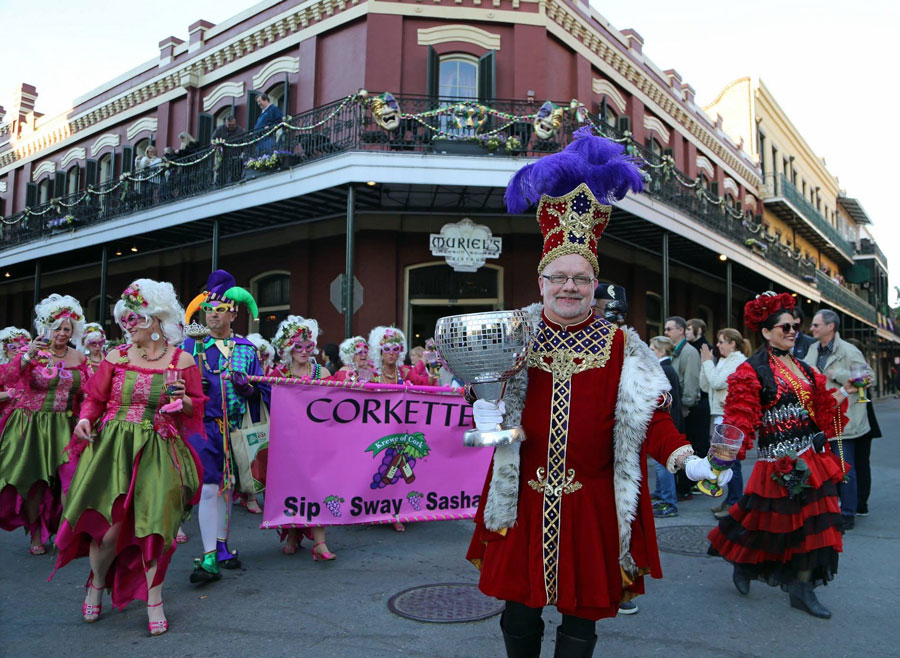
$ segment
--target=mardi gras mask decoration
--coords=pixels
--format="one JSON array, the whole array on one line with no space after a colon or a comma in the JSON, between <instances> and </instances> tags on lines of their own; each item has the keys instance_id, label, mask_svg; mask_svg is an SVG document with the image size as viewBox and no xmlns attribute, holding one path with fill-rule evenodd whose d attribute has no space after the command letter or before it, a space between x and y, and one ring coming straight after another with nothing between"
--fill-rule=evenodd
<instances>
[{"instance_id":1,"label":"mardi gras mask decoration","mask_svg":"<svg viewBox=\"0 0 900 658\"><path fill-rule=\"evenodd\" d=\"M372 99L372 109L373 117L377 125L386 130L391 131L397 129L400 123L401 114L399 105L392 94L390 92L386 92Z\"/></svg>"},{"instance_id":2,"label":"mardi gras mask decoration","mask_svg":"<svg viewBox=\"0 0 900 658\"><path fill-rule=\"evenodd\" d=\"M557 132L560 127L562 122L563 110L559 107L547 100L539 110L534 120L533 125L536 133L539 138L544 140L549 139Z\"/></svg>"},{"instance_id":3,"label":"mardi gras mask decoration","mask_svg":"<svg viewBox=\"0 0 900 658\"><path fill-rule=\"evenodd\" d=\"M453 107L452 114L453 119L458 129L467 129L477 131L481 129L487 118L487 112L485 106L472 104L461 103Z\"/></svg>"},{"instance_id":4,"label":"mardi gras mask decoration","mask_svg":"<svg viewBox=\"0 0 900 658\"><path fill-rule=\"evenodd\" d=\"M135 329L148 329L152 321L150 317L139 314L132 310L128 310L118 319L118 323L123 330L127 331L131 331Z\"/></svg>"},{"instance_id":5,"label":"mardi gras mask decoration","mask_svg":"<svg viewBox=\"0 0 900 658\"><path fill-rule=\"evenodd\" d=\"M369 352L369 348L368 343L360 341L354 346L355 350L355 354L358 356L368 356Z\"/></svg>"}]
</instances>

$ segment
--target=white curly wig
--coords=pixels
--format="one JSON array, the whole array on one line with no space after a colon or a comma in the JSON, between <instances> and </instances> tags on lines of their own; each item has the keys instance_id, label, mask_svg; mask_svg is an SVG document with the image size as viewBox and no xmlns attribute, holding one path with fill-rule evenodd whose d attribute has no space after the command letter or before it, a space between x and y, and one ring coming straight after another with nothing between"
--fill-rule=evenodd
<instances>
[{"instance_id":1,"label":"white curly wig","mask_svg":"<svg viewBox=\"0 0 900 658\"><path fill-rule=\"evenodd\" d=\"M172 345L180 345L184 339L184 310L178 300L172 284L168 282L160 282L145 278L141 278L134 281L128 286L114 308L113 316L116 322L120 323L121 318L130 310L146 318L157 318L160 323L161 330L168 343Z\"/></svg>"},{"instance_id":2,"label":"white curly wig","mask_svg":"<svg viewBox=\"0 0 900 658\"><path fill-rule=\"evenodd\" d=\"M98 323L92 322L86 324L84 328L84 334L81 342L87 352L87 342L95 340L100 340L104 341L104 348L107 341L107 337L104 328Z\"/></svg>"},{"instance_id":3,"label":"white curly wig","mask_svg":"<svg viewBox=\"0 0 900 658\"><path fill-rule=\"evenodd\" d=\"M36 318L34 324L35 330L37 335L52 331L60 327L64 320L69 320L72 326L72 334L70 341L76 345L80 344L84 327L84 313L80 304L75 298L68 295L60 295L54 293L43 299L35 308Z\"/></svg>"},{"instance_id":4,"label":"white curly wig","mask_svg":"<svg viewBox=\"0 0 900 658\"><path fill-rule=\"evenodd\" d=\"M27 330L12 326L8 326L0 330L0 364L4 364L9 362L6 349L7 344L14 338L18 336L25 336L30 341L32 337L30 333Z\"/></svg>"},{"instance_id":5,"label":"white curly wig","mask_svg":"<svg viewBox=\"0 0 900 658\"><path fill-rule=\"evenodd\" d=\"M370 359L378 370L382 367L382 345L388 343L398 343L402 345L402 350L397 362L398 366L404 363L407 352L407 347L406 338L403 332L396 327L378 326L371 330L368 341L370 349Z\"/></svg>"},{"instance_id":6,"label":"white curly wig","mask_svg":"<svg viewBox=\"0 0 900 658\"><path fill-rule=\"evenodd\" d=\"M341 362L346 366L352 365L356 350L356 345L360 343L368 344L365 338L361 336L355 336L342 341L339 346L339 351Z\"/></svg>"},{"instance_id":7,"label":"white curly wig","mask_svg":"<svg viewBox=\"0 0 900 658\"><path fill-rule=\"evenodd\" d=\"M275 352L273 345L260 334L258 333L247 334L246 338L256 347L258 352L262 351L263 356L262 365L264 369L272 366L274 362Z\"/></svg>"},{"instance_id":8,"label":"white curly wig","mask_svg":"<svg viewBox=\"0 0 900 658\"><path fill-rule=\"evenodd\" d=\"M289 315L278 326L273 342L273 346L277 352L278 360L283 364L288 364L291 360L291 350L289 342L291 338L299 333L304 329L308 332L311 340L315 343L321 334L317 320L295 315ZM318 354L319 351L317 347L312 354Z\"/></svg>"}]
</instances>

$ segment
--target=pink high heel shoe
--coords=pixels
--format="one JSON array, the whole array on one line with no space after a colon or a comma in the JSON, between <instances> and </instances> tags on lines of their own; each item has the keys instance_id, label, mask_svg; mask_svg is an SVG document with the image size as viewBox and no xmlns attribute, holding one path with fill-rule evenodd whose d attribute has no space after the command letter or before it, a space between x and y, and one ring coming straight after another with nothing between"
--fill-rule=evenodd
<instances>
[{"instance_id":1,"label":"pink high heel shoe","mask_svg":"<svg viewBox=\"0 0 900 658\"><path fill-rule=\"evenodd\" d=\"M83 620L87 623L93 623L97 621L102 609L102 603L95 605L84 603L83 602L82 611ZM85 588L87 594L88 588L98 591L102 591L106 587L96 587L93 583L93 573L92 573Z\"/></svg>"},{"instance_id":2,"label":"pink high heel shoe","mask_svg":"<svg viewBox=\"0 0 900 658\"><path fill-rule=\"evenodd\" d=\"M148 628L151 636L157 636L166 633L168 629L168 621L164 619L163 620L148 622ZM150 608L161 606L163 602L161 601L156 604L148 604L147 607Z\"/></svg>"},{"instance_id":3,"label":"pink high heel shoe","mask_svg":"<svg viewBox=\"0 0 900 658\"><path fill-rule=\"evenodd\" d=\"M324 541L316 543L312 548L311 553L314 561L322 560L327 561L335 560L337 556L336 554L327 551L323 552L319 552L315 549L320 545L324 545L326 543Z\"/></svg>"}]
</instances>

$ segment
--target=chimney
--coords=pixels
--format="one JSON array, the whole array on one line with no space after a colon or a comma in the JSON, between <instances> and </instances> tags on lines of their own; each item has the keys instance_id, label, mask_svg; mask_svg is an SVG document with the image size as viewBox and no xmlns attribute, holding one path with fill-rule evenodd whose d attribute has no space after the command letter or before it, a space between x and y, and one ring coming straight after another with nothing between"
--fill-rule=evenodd
<instances>
[{"instance_id":1,"label":"chimney","mask_svg":"<svg viewBox=\"0 0 900 658\"><path fill-rule=\"evenodd\" d=\"M21 83L14 95L12 113L12 120L24 122L27 116L34 112L35 104L38 93L34 86L26 83Z\"/></svg>"},{"instance_id":2,"label":"chimney","mask_svg":"<svg viewBox=\"0 0 900 658\"><path fill-rule=\"evenodd\" d=\"M638 54L642 54L642 47L644 43L643 37L636 31L630 28L621 31L622 35L625 36L628 41L628 47Z\"/></svg>"},{"instance_id":3,"label":"chimney","mask_svg":"<svg viewBox=\"0 0 900 658\"><path fill-rule=\"evenodd\" d=\"M177 46L183 44L184 41L174 36L170 36L159 42L160 54L160 66L165 66L172 62L174 58L174 51Z\"/></svg>"},{"instance_id":4,"label":"chimney","mask_svg":"<svg viewBox=\"0 0 900 658\"><path fill-rule=\"evenodd\" d=\"M214 24L208 21L202 19L197 21L189 26L189 52L193 52L201 48L204 44L206 31L215 26Z\"/></svg>"}]
</instances>

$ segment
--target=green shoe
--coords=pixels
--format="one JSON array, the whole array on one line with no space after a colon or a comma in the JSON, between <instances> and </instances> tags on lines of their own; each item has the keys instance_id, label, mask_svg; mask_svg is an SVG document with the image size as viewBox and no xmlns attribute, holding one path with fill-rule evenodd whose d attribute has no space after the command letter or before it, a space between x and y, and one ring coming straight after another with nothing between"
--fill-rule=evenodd
<instances>
[{"instance_id":1,"label":"green shoe","mask_svg":"<svg viewBox=\"0 0 900 658\"><path fill-rule=\"evenodd\" d=\"M190 582L195 584L212 582L222 578L217 560L215 550L205 554L202 559L198 558L194 558L194 570L190 576Z\"/></svg>"}]
</instances>

